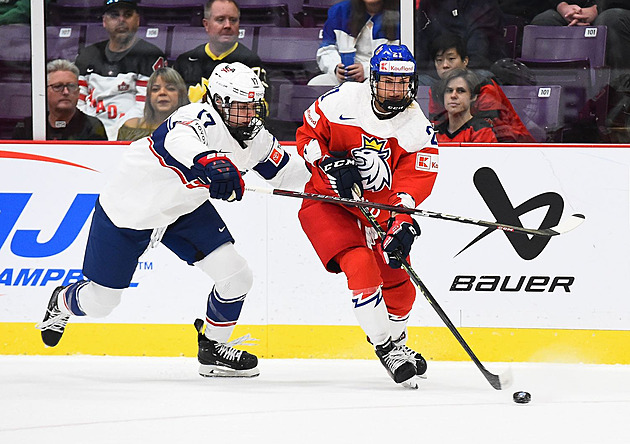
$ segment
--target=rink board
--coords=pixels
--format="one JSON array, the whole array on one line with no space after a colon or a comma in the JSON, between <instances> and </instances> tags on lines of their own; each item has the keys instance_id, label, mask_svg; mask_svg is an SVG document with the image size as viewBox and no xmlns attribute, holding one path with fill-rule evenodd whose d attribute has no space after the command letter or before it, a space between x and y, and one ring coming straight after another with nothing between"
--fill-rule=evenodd
<instances>
[{"instance_id":1,"label":"rink board","mask_svg":"<svg viewBox=\"0 0 630 444\"><path fill-rule=\"evenodd\" d=\"M419 217L422 233L412 252L412 265L469 343L485 360L528 360L574 362L629 363L630 300L626 286L630 247L629 188L630 151L624 147L555 146L537 145L525 147L443 147L440 151L440 172L432 195L421 206L425 209L493 221L496 215L536 229L544 218L552 220L575 213L586 214L586 222L574 231L544 242L498 231L483 235L484 228ZM141 257L133 286L125 292L122 303L106 320L75 320L58 349L44 350L32 325L40 319L53 287L79 279L92 204L127 147L119 144L0 144L0 354L72 353L173 356L194 354L193 318L203 316L206 297L213 282L197 270L182 263L162 246ZM301 200L247 193L241 203L216 203L237 241L236 246L248 260L255 274L254 286L247 298L237 333L251 332L261 339L255 353L269 357L362 357L372 355L353 316L343 276L326 274L296 220ZM465 359L465 355L420 293L410 317L411 336L432 359ZM264 184L248 173L246 183L259 186Z\"/></svg>"}]
</instances>

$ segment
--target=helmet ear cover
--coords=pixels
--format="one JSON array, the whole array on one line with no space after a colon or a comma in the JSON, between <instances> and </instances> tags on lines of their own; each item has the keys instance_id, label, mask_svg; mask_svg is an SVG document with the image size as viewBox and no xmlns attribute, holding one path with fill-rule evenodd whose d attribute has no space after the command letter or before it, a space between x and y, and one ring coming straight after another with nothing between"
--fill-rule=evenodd
<instances>
[{"instance_id":1,"label":"helmet ear cover","mask_svg":"<svg viewBox=\"0 0 630 444\"><path fill-rule=\"evenodd\" d=\"M373 99L386 111L392 113L397 113L403 111L416 99L417 91L418 77L416 71L416 63L411 53L405 45L391 45L383 44L376 49L373 56L370 61L370 83ZM382 76L409 77L409 82L406 94L399 100L390 100L382 98L378 87Z\"/></svg>"}]
</instances>

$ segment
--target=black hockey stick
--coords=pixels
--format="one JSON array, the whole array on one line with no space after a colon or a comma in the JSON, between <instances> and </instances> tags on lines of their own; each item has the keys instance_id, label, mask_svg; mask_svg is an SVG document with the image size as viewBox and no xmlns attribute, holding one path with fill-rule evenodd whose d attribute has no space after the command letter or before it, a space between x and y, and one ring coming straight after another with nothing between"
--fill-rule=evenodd
<instances>
[{"instance_id":1,"label":"black hockey stick","mask_svg":"<svg viewBox=\"0 0 630 444\"><path fill-rule=\"evenodd\" d=\"M585 220L585 216L581 214L574 214L567 218L559 224L551 228L537 229L526 228L493 222L445 214L421 209L400 207L374 202L324 195L280 189L275 189L251 187L246 187L246 190L262 193L271 194L281 196L322 201L352 206L360 208L374 208L387 211L410 214L418 216L447 220L468 224L476 225L511 232L516 232L540 236L554 236L562 234L572 230L578 226Z\"/></svg>"},{"instance_id":2,"label":"black hockey stick","mask_svg":"<svg viewBox=\"0 0 630 444\"><path fill-rule=\"evenodd\" d=\"M496 375L487 370L474 353L452 322L410 265L398 252L394 252L395 259L398 260L413 282L431 305L448 328L493 388L500 390L507 387L511 384L511 376L509 371L501 375ZM362 213L376 231L382 240L387 235L381 227L373 216L366 207L359 207Z\"/></svg>"}]
</instances>

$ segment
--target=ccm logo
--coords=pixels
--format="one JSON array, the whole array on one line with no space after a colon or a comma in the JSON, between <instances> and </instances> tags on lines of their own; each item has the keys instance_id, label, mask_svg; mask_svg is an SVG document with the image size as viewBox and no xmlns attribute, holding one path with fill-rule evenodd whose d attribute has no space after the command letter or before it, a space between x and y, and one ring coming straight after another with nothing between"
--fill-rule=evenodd
<instances>
[{"instance_id":1,"label":"ccm logo","mask_svg":"<svg viewBox=\"0 0 630 444\"><path fill-rule=\"evenodd\" d=\"M521 276L517 278L510 276L491 276L457 275L454 279L449 291L468 291L491 292L495 291L506 292L517 292L522 290L526 292L553 292L558 289L570 292L570 286L575 282L575 277L571 276L557 276L553 277L547 276Z\"/></svg>"}]
</instances>

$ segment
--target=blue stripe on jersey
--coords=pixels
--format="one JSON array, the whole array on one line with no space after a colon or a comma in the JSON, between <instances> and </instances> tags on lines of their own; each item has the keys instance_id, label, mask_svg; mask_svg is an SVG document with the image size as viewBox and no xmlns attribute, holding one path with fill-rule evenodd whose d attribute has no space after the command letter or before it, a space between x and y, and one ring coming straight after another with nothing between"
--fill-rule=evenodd
<instances>
[{"instance_id":1,"label":"blue stripe on jersey","mask_svg":"<svg viewBox=\"0 0 630 444\"><path fill-rule=\"evenodd\" d=\"M199 177L198 176L195 171L185 166L172 157L165 147L165 138L168 133L175 125L170 119L168 119L160 125L153 133L150 137L153 142L153 148L157 154L161 157L166 165L176 169L181 172L188 182L191 182Z\"/></svg>"},{"instance_id":2,"label":"blue stripe on jersey","mask_svg":"<svg viewBox=\"0 0 630 444\"><path fill-rule=\"evenodd\" d=\"M265 180L269 180L275 177L279 170L281 170L289 161L290 157L288 153L284 152L281 161L277 165L269 158L265 161L257 164L253 169L261 175Z\"/></svg>"}]
</instances>

